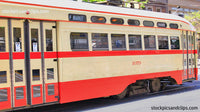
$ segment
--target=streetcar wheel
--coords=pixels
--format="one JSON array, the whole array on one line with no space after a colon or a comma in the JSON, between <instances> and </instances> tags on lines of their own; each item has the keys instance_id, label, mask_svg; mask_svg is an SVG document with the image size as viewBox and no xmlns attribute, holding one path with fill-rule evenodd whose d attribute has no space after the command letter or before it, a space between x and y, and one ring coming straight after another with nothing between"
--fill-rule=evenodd
<instances>
[{"instance_id":1,"label":"streetcar wheel","mask_svg":"<svg viewBox=\"0 0 200 112\"><path fill-rule=\"evenodd\" d=\"M160 79L155 79L151 81L150 84L150 91L153 92L158 92L161 88L161 84Z\"/></svg>"},{"instance_id":2,"label":"streetcar wheel","mask_svg":"<svg viewBox=\"0 0 200 112\"><path fill-rule=\"evenodd\" d=\"M128 92L127 87L123 92L117 95L112 96L112 98L117 99L123 99L127 94L127 90Z\"/></svg>"}]
</instances>

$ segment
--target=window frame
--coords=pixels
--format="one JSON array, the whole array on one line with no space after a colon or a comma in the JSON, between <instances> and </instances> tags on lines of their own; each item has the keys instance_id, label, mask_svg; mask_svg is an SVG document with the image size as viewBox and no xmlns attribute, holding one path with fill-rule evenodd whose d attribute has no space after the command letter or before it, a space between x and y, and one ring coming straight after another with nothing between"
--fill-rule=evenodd
<instances>
[{"instance_id":1,"label":"window frame","mask_svg":"<svg viewBox=\"0 0 200 112\"><path fill-rule=\"evenodd\" d=\"M91 33L91 40L93 44L93 35L94 34L106 34L107 35L106 39L107 37L107 48L93 48L93 45L92 46L92 51L108 51L109 49L109 34L108 33Z\"/></svg>"},{"instance_id":2,"label":"window frame","mask_svg":"<svg viewBox=\"0 0 200 112\"><path fill-rule=\"evenodd\" d=\"M128 19L127 21L128 25L135 26L140 26L140 22L139 20L135 19ZM133 21L137 21L139 24L137 25L129 24L129 20Z\"/></svg>"},{"instance_id":3,"label":"window frame","mask_svg":"<svg viewBox=\"0 0 200 112\"><path fill-rule=\"evenodd\" d=\"M117 51L126 50L127 49L126 46L127 48L126 43L126 35L124 34L116 34L114 33L109 35L112 35L110 36L111 38L111 46L113 51ZM124 47L120 48L113 48L113 42L112 38L116 38L111 36L113 35L123 35L124 37Z\"/></svg>"},{"instance_id":4,"label":"window frame","mask_svg":"<svg viewBox=\"0 0 200 112\"><path fill-rule=\"evenodd\" d=\"M87 22L87 16L83 14L79 14L69 13L68 16L68 20L70 21L83 22ZM83 16L83 18L84 16L83 21L70 19L70 15L71 15L75 16L73 15L79 16Z\"/></svg>"},{"instance_id":5,"label":"window frame","mask_svg":"<svg viewBox=\"0 0 200 112\"><path fill-rule=\"evenodd\" d=\"M91 18L90 19L92 23L102 23L102 24L107 22L106 17L102 16L91 16ZM102 18L106 21L102 22L94 22L92 18L94 17Z\"/></svg>"},{"instance_id":6,"label":"window frame","mask_svg":"<svg viewBox=\"0 0 200 112\"><path fill-rule=\"evenodd\" d=\"M148 27L154 27L155 25L156 24L152 21L146 20L143 21L143 26ZM153 26L149 26L145 25L145 22L152 22L153 24Z\"/></svg>"},{"instance_id":7,"label":"window frame","mask_svg":"<svg viewBox=\"0 0 200 112\"><path fill-rule=\"evenodd\" d=\"M181 49L180 40L180 36L169 36L170 40L170 44L171 50L180 50ZM179 48L178 49L176 48L172 48L171 45L172 47L171 37L178 37L179 43ZM183 49L184 49L184 48L183 47Z\"/></svg>"},{"instance_id":8,"label":"window frame","mask_svg":"<svg viewBox=\"0 0 200 112\"><path fill-rule=\"evenodd\" d=\"M110 21L111 24L122 25L124 24L124 19L122 18L118 18L112 17L111 16ZM117 19L122 20L122 23L114 23L113 24L112 19Z\"/></svg>"},{"instance_id":9,"label":"window frame","mask_svg":"<svg viewBox=\"0 0 200 112\"><path fill-rule=\"evenodd\" d=\"M87 32L70 32L70 45L71 51L89 51L89 46L90 48L89 43L89 33ZM87 43L87 48L81 49L80 48L76 49L72 49L72 40L71 42L72 36L71 38L72 34L73 33L86 34L87 35L86 39L87 41L86 45Z\"/></svg>"},{"instance_id":10,"label":"window frame","mask_svg":"<svg viewBox=\"0 0 200 112\"><path fill-rule=\"evenodd\" d=\"M157 45L157 42L156 35L150 35L152 34L148 35L143 35L144 41L144 50L157 50L157 46L156 48ZM155 44L154 43L155 47L151 48L147 48L145 45L145 36L154 36L154 40Z\"/></svg>"},{"instance_id":11,"label":"window frame","mask_svg":"<svg viewBox=\"0 0 200 112\"><path fill-rule=\"evenodd\" d=\"M169 45L170 47L169 42L169 36L165 35L157 35L157 38L158 42L157 40L158 44L158 50L170 50L169 49ZM167 37L167 45L168 47L166 49L164 48L160 48L159 45L159 38L162 37Z\"/></svg>"},{"instance_id":12,"label":"window frame","mask_svg":"<svg viewBox=\"0 0 200 112\"><path fill-rule=\"evenodd\" d=\"M128 34L128 42L129 50L142 50L142 40L142 35L136 34ZM141 41L140 45L141 47L139 48L131 48L130 45L130 36L140 36L140 43Z\"/></svg>"},{"instance_id":13,"label":"window frame","mask_svg":"<svg viewBox=\"0 0 200 112\"><path fill-rule=\"evenodd\" d=\"M179 29L179 25L175 23L171 23L169 24L169 28L174 29ZM177 28L175 28L171 27L172 24L175 25L177 25Z\"/></svg>"},{"instance_id":14,"label":"window frame","mask_svg":"<svg viewBox=\"0 0 200 112\"><path fill-rule=\"evenodd\" d=\"M167 28L167 23L165 22L157 22L157 27L162 28ZM159 26L158 24L160 23L164 23L165 25L165 27Z\"/></svg>"}]
</instances>

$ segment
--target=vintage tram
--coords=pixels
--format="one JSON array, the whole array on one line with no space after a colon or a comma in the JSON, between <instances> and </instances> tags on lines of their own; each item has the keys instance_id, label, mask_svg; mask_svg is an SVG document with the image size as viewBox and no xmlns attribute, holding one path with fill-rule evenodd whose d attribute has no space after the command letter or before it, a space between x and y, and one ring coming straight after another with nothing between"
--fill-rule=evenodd
<instances>
[{"instance_id":1,"label":"vintage tram","mask_svg":"<svg viewBox=\"0 0 200 112\"><path fill-rule=\"evenodd\" d=\"M181 84L186 81L197 80L197 53L195 28L185 19L175 15L162 13L125 8L92 4L72 1L60 0L0 0L0 94L0 110L8 109L12 109L20 107L30 107L36 105L59 103L64 103L89 99L103 97L112 96L116 98L121 98L145 92L156 92L161 90L168 84Z\"/></svg>"}]
</instances>

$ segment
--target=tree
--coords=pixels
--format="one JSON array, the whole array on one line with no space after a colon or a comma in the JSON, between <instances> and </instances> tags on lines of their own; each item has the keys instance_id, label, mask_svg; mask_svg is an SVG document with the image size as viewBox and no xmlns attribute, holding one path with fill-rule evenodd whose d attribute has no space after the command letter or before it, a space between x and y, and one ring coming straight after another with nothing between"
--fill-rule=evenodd
<instances>
[{"instance_id":1,"label":"tree","mask_svg":"<svg viewBox=\"0 0 200 112\"><path fill-rule=\"evenodd\" d=\"M200 31L200 11L196 12L193 12L186 15L185 16L185 17L188 21L192 23L192 24L196 29L199 33Z\"/></svg>"},{"instance_id":2,"label":"tree","mask_svg":"<svg viewBox=\"0 0 200 112\"><path fill-rule=\"evenodd\" d=\"M145 9L145 5L147 4L149 0L133 0L136 2L140 3L140 7L141 9Z\"/></svg>"}]
</instances>

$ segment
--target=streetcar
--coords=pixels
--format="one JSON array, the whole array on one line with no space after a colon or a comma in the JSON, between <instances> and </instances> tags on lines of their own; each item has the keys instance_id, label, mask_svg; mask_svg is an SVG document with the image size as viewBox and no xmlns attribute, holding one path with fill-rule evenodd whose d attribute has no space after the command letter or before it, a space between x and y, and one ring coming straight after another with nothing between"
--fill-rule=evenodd
<instances>
[{"instance_id":1,"label":"streetcar","mask_svg":"<svg viewBox=\"0 0 200 112\"><path fill-rule=\"evenodd\" d=\"M195 28L185 19L175 15L148 11L134 9L100 5L73 1L61 0L0 0L0 110L22 108L51 104L59 104L84 100L88 99L112 96L114 98L120 99L125 97L148 92L157 92L163 90L167 85L180 84L189 81L197 80L197 45Z\"/></svg>"}]
</instances>

